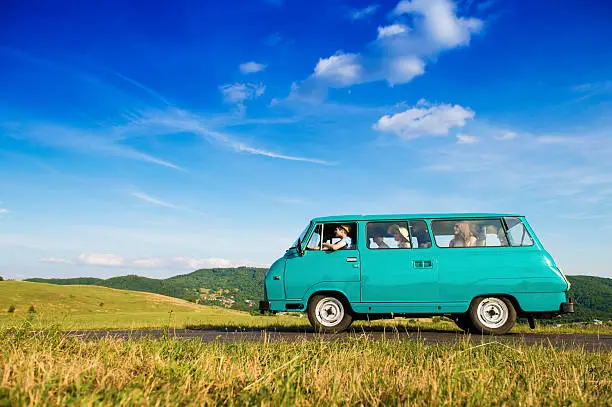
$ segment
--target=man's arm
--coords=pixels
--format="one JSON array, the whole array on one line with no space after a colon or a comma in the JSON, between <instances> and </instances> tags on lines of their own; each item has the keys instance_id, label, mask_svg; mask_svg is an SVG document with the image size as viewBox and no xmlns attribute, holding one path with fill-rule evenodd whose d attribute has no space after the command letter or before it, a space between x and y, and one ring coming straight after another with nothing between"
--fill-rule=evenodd
<instances>
[{"instance_id":1,"label":"man's arm","mask_svg":"<svg viewBox=\"0 0 612 407\"><path fill-rule=\"evenodd\" d=\"M330 243L323 243L323 248L326 249L335 251L344 248L347 244L347 242L343 240L340 241L334 244Z\"/></svg>"}]
</instances>

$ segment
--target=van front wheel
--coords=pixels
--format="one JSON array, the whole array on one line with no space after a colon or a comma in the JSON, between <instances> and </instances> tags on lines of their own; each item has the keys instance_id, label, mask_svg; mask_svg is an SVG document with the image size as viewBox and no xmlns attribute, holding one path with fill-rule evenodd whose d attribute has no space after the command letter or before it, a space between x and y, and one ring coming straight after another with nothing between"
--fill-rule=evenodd
<instances>
[{"instance_id":1,"label":"van front wheel","mask_svg":"<svg viewBox=\"0 0 612 407\"><path fill-rule=\"evenodd\" d=\"M477 297L472 302L469 308L468 312L473 330L479 333L501 335L506 333L514 326L517 317L516 310L509 299L502 297Z\"/></svg>"},{"instance_id":2,"label":"van front wheel","mask_svg":"<svg viewBox=\"0 0 612 407\"><path fill-rule=\"evenodd\" d=\"M311 298L308 307L308 318L315 331L320 332L338 333L344 331L351 325L353 318L348 305L342 300L334 296L324 295L316 295Z\"/></svg>"}]
</instances>

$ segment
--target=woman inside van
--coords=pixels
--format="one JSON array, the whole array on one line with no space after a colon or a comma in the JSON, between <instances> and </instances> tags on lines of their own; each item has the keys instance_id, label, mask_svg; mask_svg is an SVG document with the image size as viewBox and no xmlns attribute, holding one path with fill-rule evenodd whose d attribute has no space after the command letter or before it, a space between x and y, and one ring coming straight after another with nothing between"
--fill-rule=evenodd
<instances>
[{"instance_id":1,"label":"woman inside van","mask_svg":"<svg viewBox=\"0 0 612 407\"><path fill-rule=\"evenodd\" d=\"M407 228L400 226L396 224L392 224L388 229L388 233L393 235L395 240L398 244L398 248L411 248L410 237Z\"/></svg>"},{"instance_id":2,"label":"woman inside van","mask_svg":"<svg viewBox=\"0 0 612 407\"><path fill-rule=\"evenodd\" d=\"M465 221L461 221L456 223L453 227L453 231L454 235L453 239L449 243L449 247L471 247L476 246L477 239L471 231L470 223Z\"/></svg>"}]
</instances>

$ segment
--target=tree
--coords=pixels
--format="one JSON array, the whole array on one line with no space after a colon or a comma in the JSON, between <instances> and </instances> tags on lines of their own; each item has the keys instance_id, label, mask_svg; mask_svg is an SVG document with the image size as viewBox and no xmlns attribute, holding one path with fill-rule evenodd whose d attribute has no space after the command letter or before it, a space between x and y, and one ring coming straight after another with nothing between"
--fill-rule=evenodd
<instances>
[{"instance_id":1,"label":"tree","mask_svg":"<svg viewBox=\"0 0 612 407\"><path fill-rule=\"evenodd\" d=\"M0 281L4 281L4 279L1 275L0 277Z\"/></svg>"}]
</instances>

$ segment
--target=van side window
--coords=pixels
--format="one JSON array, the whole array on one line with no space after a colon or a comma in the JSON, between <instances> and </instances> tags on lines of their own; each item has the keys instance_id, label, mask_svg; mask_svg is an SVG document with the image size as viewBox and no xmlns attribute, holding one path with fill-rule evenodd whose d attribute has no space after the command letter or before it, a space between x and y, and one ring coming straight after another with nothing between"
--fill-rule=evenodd
<instances>
[{"instance_id":1,"label":"van side window","mask_svg":"<svg viewBox=\"0 0 612 407\"><path fill-rule=\"evenodd\" d=\"M369 249L404 249L413 247L408 226L408 222L404 221L388 221L386 222L369 222L366 227L367 242L366 244Z\"/></svg>"},{"instance_id":2,"label":"van side window","mask_svg":"<svg viewBox=\"0 0 612 407\"><path fill-rule=\"evenodd\" d=\"M412 248L429 248L432 244L430 236L427 225L424 220L411 220L409 223L409 229L411 238Z\"/></svg>"},{"instance_id":3,"label":"van side window","mask_svg":"<svg viewBox=\"0 0 612 407\"><path fill-rule=\"evenodd\" d=\"M432 229L437 247L461 248L468 247L497 247L508 246L508 241L500 219L494 218L489 219L468 219L440 220L432 221Z\"/></svg>"},{"instance_id":4,"label":"van side window","mask_svg":"<svg viewBox=\"0 0 612 407\"><path fill-rule=\"evenodd\" d=\"M353 222L344 222L342 223L332 223L318 224L315 228L307 246L307 250L334 250L355 249L357 241L357 224ZM332 248L328 245L334 245L342 241L346 242L340 249Z\"/></svg>"},{"instance_id":5,"label":"van side window","mask_svg":"<svg viewBox=\"0 0 612 407\"><path fill-rule=\"evenodd\" d=\"M518 218L504 218L505 221L508 228L507 232L509 241L511 246L531 246L535 243L532 238L520 219Z\"/></svg>"}]
</instances>

